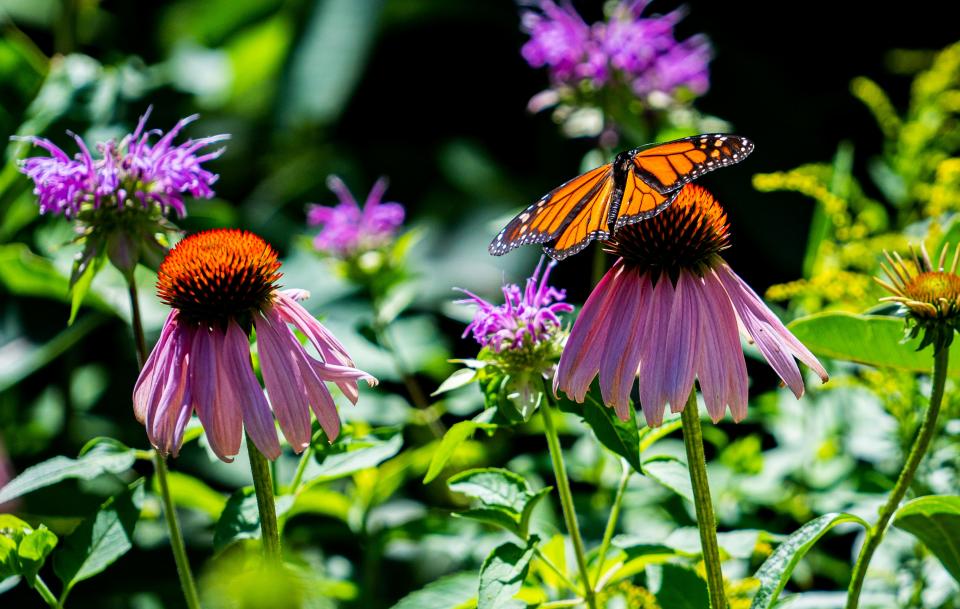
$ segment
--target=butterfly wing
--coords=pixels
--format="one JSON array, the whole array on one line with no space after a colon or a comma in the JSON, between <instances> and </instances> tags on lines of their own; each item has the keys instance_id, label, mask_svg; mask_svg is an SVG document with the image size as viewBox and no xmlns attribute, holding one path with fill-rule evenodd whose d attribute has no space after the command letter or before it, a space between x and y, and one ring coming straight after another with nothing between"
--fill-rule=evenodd
<instances>
[{"instance_id":1,"label":"butterfly wing","mask_svg":"<svg viewBox=\"0 0 960 609\"><path fill-rule=\"evenodd\" d=\"M680 190L665 194L662 194L638 176L635 172L630 171L627 176L621 205L615 219L614 232L625 226L636 223L656 215L672 203Z\"/></svg>"},{"instance_id":2,"label":"butterfly wing","mask_svg":"<svg viewBox=\"0 0 960 609\"><path fill-rule=\"evenodd\" d=\"M739 162L753 151L754 145L752 141L740 136L725 134L705 134L663 143L643 147L630 151L633 157L633 171L645 182L663 195L676 190L707 172Z\"/></svg>"},{"instance_id":3,"label":"butterfly wing","mask_svg":"<svg viewBox=\"0 0 960 609\"><path fill-rule=\"evenodd\" d=\"M544 251L554 259L561 260L582 250L594 239L605 240L609 238L608 219L615 189L615 182L611 177L602 182L600 187L589 200L572 213L572 217L569 222L549 244L544 246Z\"/></svg>"},{"instance_id":4,"label":"butterfly wing","mask_svg":"<svg viewBox=\"0 0 960 609\"><path fill-rule=\"evenodd\" d=\"M497 236L491 243L488 249L492 255L502 255L515 248L527 244L548 242L567 234L566 229L574 222L588 222L592 227L593 210L609 206L610 194L613 188L612 165L609 163L585 173L567 182L549 193L517 215ZM605 214L600 214L601 228L606 219ZM585 214L588 220L583 220Z\"/></svg>"}]
</instances>

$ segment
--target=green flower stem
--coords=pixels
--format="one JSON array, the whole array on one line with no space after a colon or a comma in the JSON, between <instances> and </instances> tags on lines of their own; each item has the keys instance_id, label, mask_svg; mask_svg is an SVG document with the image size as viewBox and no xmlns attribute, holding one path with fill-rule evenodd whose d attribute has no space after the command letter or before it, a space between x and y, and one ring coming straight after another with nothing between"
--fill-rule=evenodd
<instances>
[{"instance_id":1,"label":"green flower stem","mask_svg":"<svg viewBox=\"0 0 960 609\"><path fill-rule=\"evenodd\" d=\"M280 541L270 466L269 462L254 444L248 435L246 440L259 513L264 555L269 561L280 562Z\"/></svg>"},{"instance_id":2,"label":"green flower stem","mask_svg":"<svg viewBox=\"0 0 960 609\"><path fill-rule=\"evenodd\" d=\"M36 575L34 583L34 587L46 603L53 609L61 609L62 606L55 596L39 575Z\"/></svg>"},{"instance_id":3,"label":"green flower stem","mask_svg":"<svg viewBox=\"0 0 960 609\"><path fill-rule=\"evenodd\" d=\"M568 589L582 595L583 589L572 581L564 572L543 554L539 547L535 547L534 552L538 559L542 561L549 569L555 573Z\"/></svg>"},{"instance_id":4,"label":"green flower stem","mask_svg":"<svg viewBox=\"0 0 960 609\"><path fill-rule=\"evenodd\" d=\"M147 356L147 352L140 308L136 285L132 272L128 277L128 290L131 307L131 323L133 332L138 364L138 368L142 368L145 363Z\"/></svg>"},{"instance_id":5,"label":"green flower stem","mask_svg":"<svg viewBox=\"0 0 960 609\"><path fill-rule=\"evenodd\" d=\"M622 474L607 523L601 545L599 550L594 581L594 592L601 592L598 585L602 574L604 565L611 541L615 532L621 508L623 498L630 478L632 473L632 469L626 460L620 459Z\"/></svg>"},{"instance_id":6,"label":"green flower stem","mask_svg":"<svg viewBox=\"0 0 960 609\"><path fill-rule=\"evenodd\" d=\"M898 508L913 480L917 469L926 453L935 434L948 370L949 347L938 350L934 357L933 383L929 405L916 438L913 444L893 490L881 510L879 519L875 525L867 531L866 538L855 565L848 591L846 609L857 609L867 570L873 555L882 541L889 523Z\"/></svg>"},{"instance_id":7,"label":"green flower stem","mask_svg":"<svg viewBox=\"0 0 960 609\"><path fill-rule=\"evenodd\" d=\"M725 609L726 605L718 542L716 532L717 527L710 492L703 446L703 440L695 387L691 392L682 414L683 435L693 493L710 601L710 609Z\"/></svg>"},{"instance_id":8,"label":"green flower stem","mask_svg":"<svg viewBox=\"0 0 960 609\"><path fill-rule=\"evenodd\" d=\"M551 411L554 407L549 390L545 388L546 401L540 408L544 424L545 433L548 444L566 526L572 540L578 566L585 589L585 599L590 609L597 609L596 598L591 586L584 545L580 534L571 491L565 468L559 439Z\"/></svg>"},{"instance_id":9,"label":"green flower stem","mask_svg":"<svg viewBox=\"0 0 960 609\"><path fill-rule=\"evenodd\" d=\"M312 442L304 451L301 457L296 471L288 491L289 494L295 494L299 491L306 468L313 455L313 446Z\"/></svg>"},{"instance_id":10,"label":"green flower stem","mask_svg":"<svg viewBox=\"0 0 960 609\"><path fill-rule=\"evenodd\" d=\"M157 451L151 451L164 509L164 514L170 538L171 546L184 598L189 609L201 609L199 598L187 555L184 541L167 480L166 458ZM147 350L135 280L131 272L127 277L131 309L131 322L138 363L138 368L142 368L147 358Z\"/></svg>"},{"instance_id":11,"label":"green flower stem","mask_svg":"<svg viewBox=\"0 0 960 609\"><path fill-rule=\"evenodd\" d=\"M164 509L164 514L170 535L171 545L178 574L186 603L189 609L200 609L200 603L186 551L181 529L177 517L168 484L166 458L155 450L154 455L155 470L161 493Z\"/></svg>"}]
</instances>

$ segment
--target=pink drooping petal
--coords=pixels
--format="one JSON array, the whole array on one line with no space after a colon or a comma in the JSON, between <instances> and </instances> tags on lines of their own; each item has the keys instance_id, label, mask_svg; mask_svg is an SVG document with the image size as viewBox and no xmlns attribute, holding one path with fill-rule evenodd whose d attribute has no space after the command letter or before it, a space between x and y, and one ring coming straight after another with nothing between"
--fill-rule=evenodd
<instances>
[{"instance_id":1,"label":"pink drooping petal","mask_svg":"<svg viewBox=\"0 0 960 609\"><path fill-rule=\"evenodd\" d=\"M762 301L756 293L725 264L717 265L716 272L733 305L739 319L767 361L798 398L804 394L803 380L794 358L794 356L809 366L826 382L828 376L826 371L815 357L787 330L776 316Z\"/></svg>"},{"instance_id":2,"label":"pink drooping petal","mask_svg":"<svg viewBox=\"0 0 960 609\"><path fill-rule=\"evenodd\" d=\"M635 381L640 362L640 322L645 312L646 302L646 292L644 285L648 280L631 271L625 271L617 278L621 285L614 304L619 313L613 319L609 327L609 333L602 350L603 354L599 371L601 393L606 404L613 405L620 419L629 420L630 393Z\"/></svg>"},{"instance_id":3,"label":"pink drooping petal","mask_svg":"<svg viewBox=\"0 0 960 609\"><path fill-rule=\"evenodd\" d=\"M727 370L729 363L722 358L727 354L724 348L725 343L721 338L715 315L716 311L709 299L703 280L697 277L698 284L696 291L699 327L701 338L701 344L697 355L696 366L700 389L709 415L715 423L725 415L728 390ZM741 353L736 356L742 359Z\"/></svg>"},{"instance_id":4,"label":"pink drooping petal","mask_svg":"<svg viewBox=\"0 0 960 609\"><path fill-rule=\"evenodd\" d=\"M356 369L353 361L342 344L299 303L293 297L302 296L298 291L287 290L276 293L274 308L281 319L303 332L317 350L323 362L345 368ZM353 403L357 402L359 395L357 380L365 380L369 386L375 386L378 382L376 378L366 373L362 373L355 378L333 379L324 379L334 381L346 397Z\"/></svg>"},{"instance_id":5,"label":"pink drooping petal","mask_svg":"<svg viewBox=\"0 0 960 609\"><path fill-rule=\"evenodd\" d=\"M647 424L652 427L658 426L662 423L665 406L669 398L667 389L665 372L670 351L666 347L672 339L668 334L668 324L663 320L669 320L674 296L674 289L668 276L661 275L652 292L645 318L639 375L639 391L641 404Z\"/></svg>"},{"instance_id":6,"label":"pink drooping petal","mask_svg":"<svg viewBox=\"0 0 960 609\"><path fill-rule=\"evenodd\" d=\"M224 376L232 383L239 403L246 432L255 445L268 459L275 460L280 456L280 447L270 407L255 375L250 360L250 344L246 334L235 322L231 321L228 325L223 347L221 362Z\"/></svg>"},{"instance_id":7,"label":"pink drooping petal","mask_svg":"<svg viewBox=\"0 0 960 609\"><path fill-rule=\"evenodd\" d=\"M133 392L133 400L135 417L141 424L145 422L150 401L155 394L159 398L158 388L167 371L163 364L171 359L171 337L177 325L178 310L172 309L163 326L158 341L148 357L140 373Z\"/></svg>"},{"instance_id":8,"label":"pink drooping petal","mask_svg":"<svg viewBox=\"0 0 960 609\"><path fill-rule=\"evenodd\" d=\"M703 311L699 305L698 291L701 287L699 279L682 270L678 277L667 322L666 339L671 348L665 353L663 370L666 399L670 404L672 412L681 412L693 388L696 364L702 341L699 318ZM654 319L653 323L662 323Z\"/></svg>"},{"instance_id":9,"label":"pink drooping petal","mask_svg":"<svg viewBox=\"0 0 960 609\"><path fill-rule=\"evenodd\" d=\"M191 356L192 391L195 409L206 432L209 443L215 454L224 462L232 462L234 457L239 453L242 439L242 416L236 389L237 382L226 370L221 361L226 360L225 333L218 328L212 329L200 328L195 338Z\"/></svg>"},{"instance_id":10,"label":"pink drooping petal","mask_svg":"<svg viewBox=\"0 0 960 609\"><path fill-rule=\"evenodd\" d=\"M340 418L333 399L313 365L315 361L300 347L298 355L298 361L307 393L309 403L316 417L330 442L336 439L340 431Z\"/></svg>"},{"instance_id":11,"label":"pink drooping petal","mask_svg":"<svg viewBox=\"0 0 960 609\"><path fill-rule=\"evenodd\" d=\"M311 437L309 398L298 352L302 347L274 307L270 308L255 318L261 369L271 405L284 436L298 454L309 445Z\"/></svg>"},{"instance_id":12,"label":"pink drooping petal","mask_svg":"<svg viewBox=\"0 0 960 609\"><path fill-rule=\"evenodd\" d=\"M175 329L171 338L173 342L171 357L166 363L167 373L162 385L159 399L148 405L146 416L146 425L148 436L155 448L163 454L176 456L179 451L186 425L192 413L192 399L189 384L190 352L195 331L190 325L179 325Z\"/></svg>"},{"instance_id":13,"label":"pink drooping petal","mask_svg":"<svg viewBox=\"0 0 960 609\"><path fill-rule=\"evenodd\" d=\"M578 402L583 402L590 385L599 370L603 351L602 346L606 338L616 302L616 293L622 282L617 277L624 272L622 261L618 260L604 276L592 292L580 312L567 340L554 378L553 389L556 395L558 388Z\"/></svg>"},{"instance_id":14,"label":"pink drooping petal","mask_svg":"<svg viewBox=\"0 0 960 609\"><path fill-rule=\"evenodd\" d=\"M711 307L711 317L720 350L716 355L717 360L723 363L726 368L724 372L726 379L726 393L725 402L729 407L735 422L743 420L747 413L748 391L748 378L745 361L739 338L739 326L735 310L718 277L713 271L704 276L705 300Z\"/></svg>"}]
</instances>

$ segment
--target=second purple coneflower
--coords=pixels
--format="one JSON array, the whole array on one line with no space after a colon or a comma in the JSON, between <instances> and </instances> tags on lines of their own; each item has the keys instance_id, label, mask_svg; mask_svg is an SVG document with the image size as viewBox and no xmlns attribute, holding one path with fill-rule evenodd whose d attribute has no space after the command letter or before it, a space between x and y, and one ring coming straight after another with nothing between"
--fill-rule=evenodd
<instances>
[{"instance_id":1,"label":"second purple coneflower","mask_svg":"<svg viewBox=\"0 0 960 609\"><path fill-rule=\"evenodd\" d=\"M581 403L597 374L604 402L615 408L620 418L627 419L632 386L639 376L639 400L649 426L661 425L667 403L675 413L681 411L697 378L709 413L716 423L729 407L735 421L745 418L747 406L747 373L739 335L741 330L753 341L771 366L798 398L804 393L804 382L795 358L811 367L826 382L827 373L815 357L793 336L753 290L718 255L730 245L726 213L706 189L687 184L670 207L656 217L621 229L607 247L618 259L596 287L579 314L564 350L553 385Z\"/></svg>"}]
</instances>

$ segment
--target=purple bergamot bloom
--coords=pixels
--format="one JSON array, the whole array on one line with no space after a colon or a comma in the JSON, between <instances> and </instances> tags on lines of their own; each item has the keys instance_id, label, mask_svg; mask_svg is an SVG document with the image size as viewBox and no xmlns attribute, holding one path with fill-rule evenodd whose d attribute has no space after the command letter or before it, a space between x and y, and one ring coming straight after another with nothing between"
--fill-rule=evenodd
<instances>
[{"instance_id":1,"label":"purple bergamot bloom","mask_svg":"<svg viewBox=\"0 0 960 609\"><path fill-rule=\"evenodd\" d=\"M381 202L387 188L387 179L379 178L371 190L362 209L339 176L330 176L327 181L328 187L338 196L339 202L336 206L309 205L307 215L308 225L321 227L314 240L314 245L317 250L339 258L348 258L385 245L393 239L404 220L405 212L402 204L394 202Z\"/></svg>"},{"instance_id":2,"label":"purple bergamot bloom","mask_svg":"<svg viewBox=\"0 0 960 609\"><path fill-rule=\"evenodd\" d=\"M118 142L111 140L95 145L100 158L95 158L81 137L72 135L80 151L71 157L49 139L31 136L20 138L48 151L50 156L29 157L18 162L19 170L33 180L41 214L62 214L73 219L87 209L97 209L106 203L121 208L129 204L138 204L145 208L156 206L164 213L173 210L179 218L185 216L184 195L210 199L214 194L212 187L218 176L203 167L203 163L219 157L223 152L223 148L208 152L200 152L212 144L229 139L229 135L216 135L174 144L174 140L184 127L199 117L195 115L180 120L166 135L158 130L146 130L146 124L151 112L149 108L140 119L134 132L127 135Z\"/></svg>"},{"instance_id":3,"label":"purple bergamot bloom","mask_svg":"<svg viewBox=\"0 0 960 609\"><path fill-rule=\"evenodd\" d=\"M570 332L554 380L554 391L560 390L581 403L597 373L603 399L624 421L629 418L630 392L638 376L640 401L648 426L661 425L667 403L675 413L683 410L696 378L712 421L720 421L728 406L736 422L746 417L748 380L739 334L740 329L755 343L766 360L798 398L804 393L804 382L794 357L809 366L826 382L828 375L817 359L793 336L753 290L718 255L730 245L726 213L707 190L688 183L664 213L620 230L608 245L610 252L621 256L592 291Z\"/></svg>"},{"instance_id":4,"label":"purple bergamot bloom","mask_svg":"<svg viewBox=\"0 0 960 609\"><path fill-rule=\"evenodd\" d=\"M540 0L522 14L522 27L531 37L523 46L520 53L532 68L547 67L553 87L576 90L586 83L596 89L613 82L626 84L638 97L646 99L658 94L673 99L682 88L695 95L703 95L709 87L709 63L712 58L712 48L704 35L697 35L682 41L676 40L674 28L684 15L682 8L663 15L641 16L651 0L629 0L615 4L607 20L590 25L585 22L568 0L559 4L550 0Z\"/></svg>"},{"instance_id":5,"label":"purple bergamot bloom","mask_svg":"<svg viewBox=\"0 0 960 609\"><path fill-rule=\"evenodd\" d=\"M159 266L158 295L173 308L165 323L159 340L142 369L133 394L135 415L145 426L152 445L163 454L178 454L187 423L196 410L214 453L228 463L239 451L244 429L259 451L272 460L281 454L273 417L294 451L299 453L311 443L311 408L330 442L339 435L340 423L336 405L324 382L334 382L353 404L358 400L358 380L376 384L374 377L357 369L341 343L297 302L308 296L303 290L277 290L274 285L279 276L280 263L273 248L259 237L246 231L219 229L193 234L177 244ZM256 331L260 367L269 398L269 404L252 368L249 334ZM303 333L316 350L318 356L309 355L289 326Z\"/></svg>"}]
</instances>

